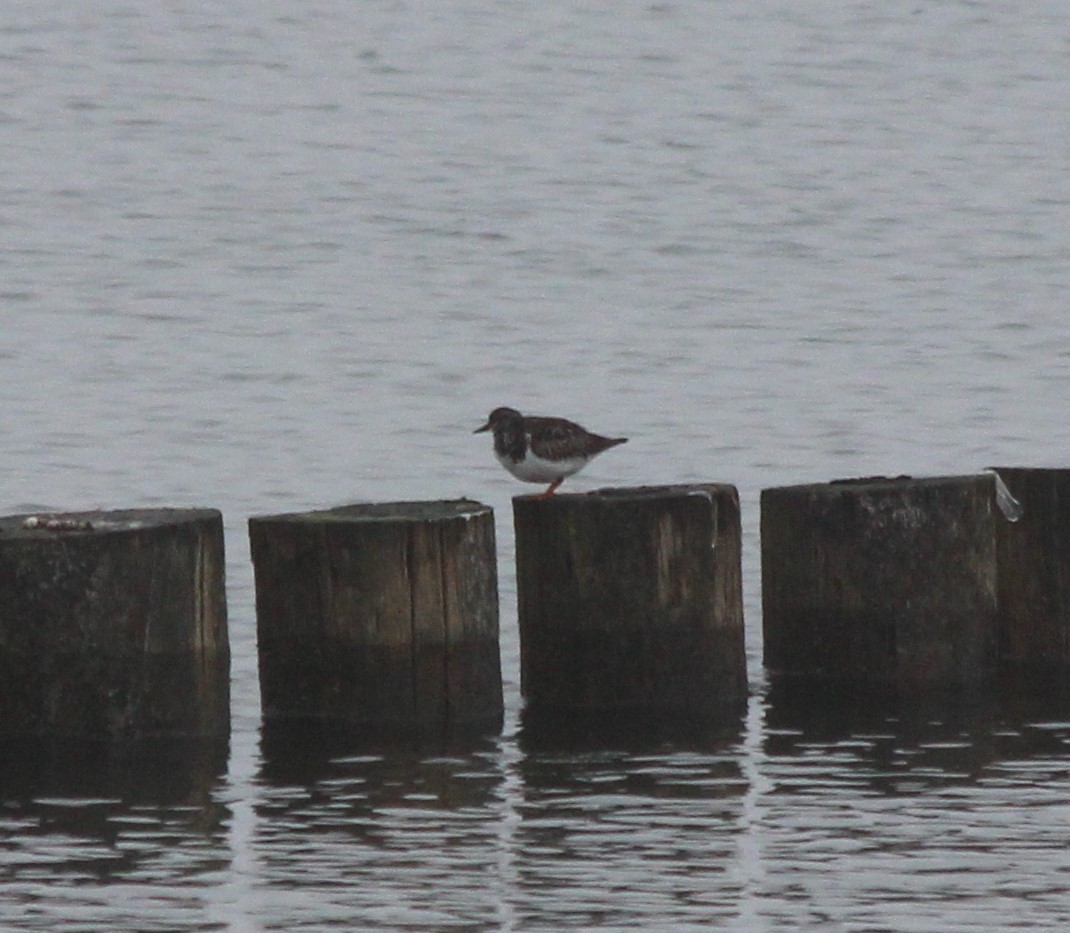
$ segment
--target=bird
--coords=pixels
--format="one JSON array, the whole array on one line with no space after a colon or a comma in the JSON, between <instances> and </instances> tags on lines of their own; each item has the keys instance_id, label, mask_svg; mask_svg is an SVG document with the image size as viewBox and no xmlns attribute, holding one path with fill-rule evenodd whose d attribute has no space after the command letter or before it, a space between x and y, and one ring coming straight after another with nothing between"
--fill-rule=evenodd
<instances>
[{"instance_id":1,"label":"bird","mask_svg":"<svg viewBox=\"0 0 1070 933\"><path fill-rule=\"evenodd\" d=\"M610 448L625 443L627 438L611 438L598 435L567 419L554 417L524 416L517 410L507 407L498 407L491 412L486 423L472 433L493 431L495 457L509 473L525 482L551 484L539 498L552 497L565 478L581 470L593 457Z\"/></svg>"}]
</instances>

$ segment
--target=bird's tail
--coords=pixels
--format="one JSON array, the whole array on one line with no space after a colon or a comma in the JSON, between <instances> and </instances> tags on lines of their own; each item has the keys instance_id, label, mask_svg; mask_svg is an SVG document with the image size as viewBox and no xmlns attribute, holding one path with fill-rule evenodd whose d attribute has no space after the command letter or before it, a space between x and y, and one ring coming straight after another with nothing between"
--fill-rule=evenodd
<instances>
[{"instance_id":1,"label":"bird's tail","mask_svg":"<svg viewBox=\"0 0 1070 933\"><path fill-rule=\"evenodd\" d=\"M597 448L596 453L599 453L610 448L627 442L628 438L614 438L598 437L597 442Z\"/></svg>"}]
</instances>

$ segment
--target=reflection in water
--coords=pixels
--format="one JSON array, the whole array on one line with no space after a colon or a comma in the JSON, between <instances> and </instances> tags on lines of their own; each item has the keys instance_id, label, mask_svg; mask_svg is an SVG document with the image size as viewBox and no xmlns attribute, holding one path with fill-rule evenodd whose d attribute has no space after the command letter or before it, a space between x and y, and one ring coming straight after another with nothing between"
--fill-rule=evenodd
<instances>
[{"instance_id":1,"label":"reflection in water","mask_svg":"<svg viewBox=\"0 0 1070 933\"><path fill-rule=\"evenodd\" d=\"M2 750L4 927L34 912L42 930L77 911L109 929L220 929L243 919L212 882L244 873L260 929L545 929L627 927L887 929L923 925L937 903L949 929L967 929L992 917L992 889L1007 885L1033 907L1028 919L1058 916L1065 886L1065 828L1070 777L1070 704L1063 693L920 696L896 701L780 682L753 698L744 724L542 722L524 717L516 734L387 741L325 727L267 725L262 731L261 764L233 811L216 802L226 748L164 743L119 749L56 743L7 743ZM104 897L136 885L136 899Z\"/></svg>"},{"instance_id":2,"label":"reflection in water","mask_svg":"<svg viewBox=\"0 0 1070 933\"><path fill-rule=\"evenodd\" d=\"M229 810L214 799L214 791L227 766L227 740L148 740L112 745L71 740L5 739L0 744L0 821L5 839L0 874L7 895L0 903L0 928L24 928L33 921L48 929L57 917L70 917L71 907L99 920L99 907L106 902L109 928L152 929L163 911L174 929L202 927L208 909L202 892L206 878L229 867L224 833ZM145 890L140 900L115 900L101 892L134 883Z\"/></svg>"},{"instance_id":3,"label":"reflection in water","mask_svg":"<svg viewBox=\"0 0 1070 933\"><path fill-rule=\"evenodd\" d=\"M746 785L741 769L738 730L692 730L685 736L676 728L677 743L655 729L643 729L631 736L602 734L585 749L574 731L558 744L541 732L536 741L526 734L522 745L529 750L519 761L522 797L516 834L518 886L516 911L525 926L542 929L631 926L639 909L665 930L730 922L737 915L741 881L729 869L734 859Z\"/></svg>"},{"instance_id":4,"label":"reflection in water","mask_svg":"<svg viewBox=\"0 0 1070 933\"><path fill-rule=\"evenodd\" d=\"M523 736L450 742L374 743L325 728L265 727L255 842L262 876L287 890L286 906L277 921L281 929L311 921L345 928L355 914L383 925L437 929L449 924L480 926L490 917L532 928L631 922L639 899L660 903L666 922L685 923L735 916L739 882L724 870L734 855L741 801L746 788L739 761L740 725L609 730L595 733L596 724L551 735L544 722L535 732L525 723Z\"/></svg>"},{"instance_id":5,"label":"reflection in water","mask_svg":"<svg viewBox=\"0 0 1070 933\"><path fill-rule=\"evenodd\" d=\"M712 725L533 720L525 715L518 734L466 741L387 743L310 731L265 729L254 839L264 883L287 893L276 920L278 930L310 923L343 929L355 915L382 928L477 928L490 922L517 928L549 929L629 926L640 915L667 928L890 928L888 918L924 920L931 902L954 914L961 929L991 913L990 892L1002 877L1028 890L1041 916L1049 914L1063 879L1057 858L1063 847L1070 708L1060 695L919 696L896 701L780 682L754 698L745 724Z\"/></svg>"},{"instance_id":6,"label":"reflection in water","mask_svg":"<svg viewBox=\"0 0 1070 933\"><path fill-rule=\"evenodd\" d=\"M412 738L399 742L376 741L331 725L271 723L264 725L255 845L260 855L260 873L268 886L288 892L275 920L277 929L292 929L306 923L352 930L356 916L369 928L440 928L448 922L479 924L496 911L500 898L495 869L500 859L499 823L505 804L499 737Z\"/></svg>"},{"instance_id":7,"label":"reflection in water","mask_svg":"<svg viewBox=\"0 0 1070 933\"><path fill-rule=\"evenodd\" d=\"M646 714L635 711L580 714L572 711L534 713L526 708L523 712L519 739L521 747L529 753L551 750L561 751L572 750L584 752L594 749L614 749L634 753L672 747L706 749L729 747L740 740L743 728L743 712L727 713L721 718L692 718L679 714Z\"/></svg>"},{"instance_id":8,"label":"reflection in water","mask_svg":"<svg viewBox=\"0 0 1070 933\"><path fill-rule=\"evenodd\" d=\"M942 784L961 782L970 785L984 774L986 769L1005 760L1041 759L1050 754L1064 751L1070 732L1070 697L1064 690L1028 692L1019 682L1000 689L978 689L972 692L928 692L906 697L867 694L838 684L809 684L786 681L773 684L767 696L764 751L769 757L790 760L792 771L798 771L802 761L822 762L819 748L839 758L842 774L855 782L868 773L874 789L894 793L906 786L917 788L928 779Z\"/></svg>"},{"instance_id":9,"label":"reflection in water","mask_svg":"<svg viewBox=\"0 0 1070 933\"><path fill-rule=\"evenodd\" d=\"M203 810L206 830L218 828L218 815L211 803L211 793L216 783L226 771L229 743L227 739L200 739L156 738L114 743L28 737L0 739L0 790L5 800L31 800L43 797L96 797L120 800L126 804L180 805Z\"/></svg>"},{"instance_id":10,"label":"reflection in water","mask_svg":"<svg viewBox=\"0 0 1070 933\"><path fill-rule=\"evenodd\" d=\"M353 730L340 723L304 720L299 722L271 721L263 723L261 735L262 760L260 778L265 787L286 788L342 787L351 780L362 792L349 798L357 805L379 806L399 803L415 795L422 801L437 800L443 807L481 805L492 790L477 779L476 769L483 769L488 780L496 780L497 769L489 764L497 754L499 737L473 733L399 738L387 736L369 737L366 729ZM453 763L467 762L461 781L454 780Z\"/></svg>"},{"instance_id":11,"label":"reflection in water","mask_svg":"<svg viewBox=\"0 0 1070 933\"><path fill-rule=\"evenodd\" d=\"M1070 707L1061 693L1029 696L1023 692L870 699L835 688L780 684L769 690L761 769L769 784L761 808L761 855L765 870L761 897L769 923L834 923L855 928L893 928L919 921L932 922L936 904L943 929L992 928L995 915L998 928L1036 928L1035 919L1065 916L1065 844L1070 742ZM1007 904L1024 897L1031 907L1025 914L1005 910ZM999 890L1012 899L999 906Z\"/></svg>"}]
</instances>

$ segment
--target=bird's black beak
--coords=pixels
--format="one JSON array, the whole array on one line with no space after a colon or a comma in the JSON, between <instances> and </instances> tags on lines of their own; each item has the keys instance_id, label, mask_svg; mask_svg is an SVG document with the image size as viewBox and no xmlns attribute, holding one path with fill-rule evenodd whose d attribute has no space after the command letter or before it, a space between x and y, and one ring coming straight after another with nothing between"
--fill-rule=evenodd
<instances>
[{"instance_id":1,"label":"bird's black beak","mask_svg":"<svg viewBox=\"0 0 1070 933\"><path fill-rule=\"evenodd\" d=\"M473 433L480 433L488 430L491 428L491 424L488 419L488 422L481 427L476 429Z\"/></svg>"}]
</instances>

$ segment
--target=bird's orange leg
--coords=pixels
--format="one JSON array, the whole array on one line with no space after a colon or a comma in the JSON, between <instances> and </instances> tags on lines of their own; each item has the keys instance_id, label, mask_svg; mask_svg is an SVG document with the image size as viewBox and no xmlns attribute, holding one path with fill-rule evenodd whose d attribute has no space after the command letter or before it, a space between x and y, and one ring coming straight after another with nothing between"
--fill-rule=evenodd
<instances>
[{"instance_id":1,"label":"bird's orange leg","mask_svg":"<svg viewBox=\"0 0 1070 933\"><path fill-rule=\"evenodd\" d=\"M554 495L557 488L562 484L564 477L560 477L552 482L546 491L539 495L538 498L548 498Z\"/></svg>"}]
</instances>

